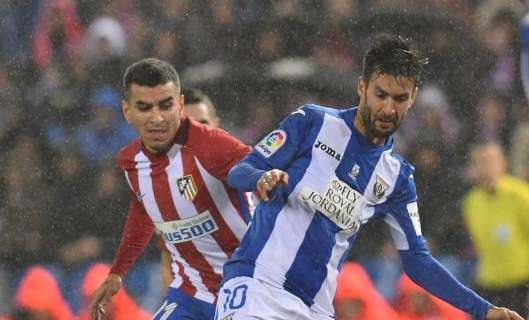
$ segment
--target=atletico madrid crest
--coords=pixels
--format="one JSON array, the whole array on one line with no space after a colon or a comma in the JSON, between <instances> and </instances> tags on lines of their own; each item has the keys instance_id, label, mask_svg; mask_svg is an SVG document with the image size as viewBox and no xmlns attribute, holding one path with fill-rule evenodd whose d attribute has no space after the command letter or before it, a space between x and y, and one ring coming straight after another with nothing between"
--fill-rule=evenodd
<instances>
[{"instance_id":1,"label":"atletico madrid crest","mask_svg":"<svg viewBox=\"0 0 529 320\"><path fill-rule=\"evenodd\" d=\"M193 178L192 175L186 175L186 176L179 178L177 178L176 183L179 191L182 196L187 199L191 201L193 201L198 192L198 190L195 183Z\"/></svg>"}]
</instances>

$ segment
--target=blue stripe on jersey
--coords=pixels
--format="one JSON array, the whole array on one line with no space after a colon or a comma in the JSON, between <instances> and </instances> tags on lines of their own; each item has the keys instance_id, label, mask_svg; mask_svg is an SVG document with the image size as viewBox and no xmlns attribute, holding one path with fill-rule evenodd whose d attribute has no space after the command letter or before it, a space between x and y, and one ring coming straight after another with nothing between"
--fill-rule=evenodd
<instances>
[{"instance_id":1,"label":"blue stripe on jersey","mask_svg":"<svg viewBox=\"0 0 529 320\"><path fill-rule=\"evenodd\" d=\"M243 216L244 221L248 224L249 223L251 219L251 215L250 213L247 199L245 199L244 193L240 191L237 191L237 200L241 209Z\"/></svg>"},{"instance_id":2,"label":"blue stripe on jersey","mask_svg":"<svg viewBox=\"0 0 529 320\"><path fill-rule=\"evenodd\" d=\"M305 237L289 270L286 274L286 279L283 287L288 291L299 297L308 305L312 305L314 297L320 288L327 275L327 270L326 266L331 256L331 253L334 246L334 235L339 231L338 227L321 213L316 212L306 232ZM310 281L305 280L310 279Z\"/></svg>"}]
</instances>

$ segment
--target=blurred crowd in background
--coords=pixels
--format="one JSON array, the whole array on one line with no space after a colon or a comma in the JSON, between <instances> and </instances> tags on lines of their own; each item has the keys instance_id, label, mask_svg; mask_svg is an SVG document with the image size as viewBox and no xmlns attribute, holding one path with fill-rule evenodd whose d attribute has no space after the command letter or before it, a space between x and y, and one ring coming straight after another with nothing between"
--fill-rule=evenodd
<instances>
[{"instance_id":1,"label":"blurred crowd in background","mask_svg":"<svg viewBox=\"0 0 529 320\"><path fill-rule=\"evenodd\" d=\"M470 145L479 140L497 141L505 151L511 174L529 181L529 163L522 150L528 145L529 107L522 88L519 63L522 44L518 25L526 11L523 1L477 0L454 1L358 0L286 0L266 1L244 0L22 0L2 0L0 10L0 180L0 314L9 310L17 286L28 267L38 264L51 269L75 313L82 309L82 280L90 262L111 261L120 238L129 199L126 183L115 163L114 154L136 136L121 114L120 80L127 64L149 55L172 62L181 75L184 87L200 88L210 96L218 110L222 127L247 143L254 144L282 118L306 102L346 108L357 103L356 85L361 69L361 59L373 35L384 30L413 38L430 59L424 84L409 115L397 135L397 150L415 165L422 227L433 253L466 283L473 284L475 252L462 219L461 200L472 184L467 167ZM350 259L363 263L377 288L387 300L394 300L400 269L398 258L388 233L362 231ZM151 312L164 293L160 287L157 248L152 246L126 280L134 300Z\"/></svg>"}]
</instances>

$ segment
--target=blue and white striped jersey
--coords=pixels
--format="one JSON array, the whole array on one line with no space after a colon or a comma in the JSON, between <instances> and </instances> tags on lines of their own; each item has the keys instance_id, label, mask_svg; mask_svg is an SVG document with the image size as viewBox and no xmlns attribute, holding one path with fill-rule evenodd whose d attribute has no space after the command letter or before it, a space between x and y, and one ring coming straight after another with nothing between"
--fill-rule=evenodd
<instances>
[{"instance_id":1,"label":"blue and white striped jersey","mask_svg":"<svg viewBox=\"0 0 529 320\"><path fill-rule=\"evenodd\" d=\"M340 267L347 256L361 226L376 218L384 219L390 228L397 250L424 253L430 258L421 231L417 205L417 198L413 176L414 167L392 152L393 141L391 136L384 145L374 145L358 132L353 123L357 108L339 110L313 105L305 105L284 120L278 129L267 135L242 162L232 169L228 181L234 187L246 190L254 190L257 181L265 170L280 169L289 173L289 186L274 189L269 202L262 202L257 206L253 220L240 246L224 267L224 281L240 276L254 277L275 286L281 287L297 296L314 311L332 317L334 313L332 303L336 288L336 280Z\"/></svg>"}]
</instances>

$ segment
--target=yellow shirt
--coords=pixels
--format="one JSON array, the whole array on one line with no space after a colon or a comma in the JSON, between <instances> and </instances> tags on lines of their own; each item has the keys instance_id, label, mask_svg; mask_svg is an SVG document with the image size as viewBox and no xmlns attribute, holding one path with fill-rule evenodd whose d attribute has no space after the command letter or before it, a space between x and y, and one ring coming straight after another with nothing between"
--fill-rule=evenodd
<instances>
[{"instance_id":1,"label":"yellow shirt","mask_svg":"<svg viewBox=\"0 0 529 320\"><path fill-rule=\"evenodd\" d=\"M504 176L500 181L494 193L489 193L481 187L475 187L466 195L463 205L463 214L470 234L478 255L478 263L477 282L481 287L492 289L509 288L529 281L529 185L523 181L510 176Z\"/></svg>"}]
</instances>

